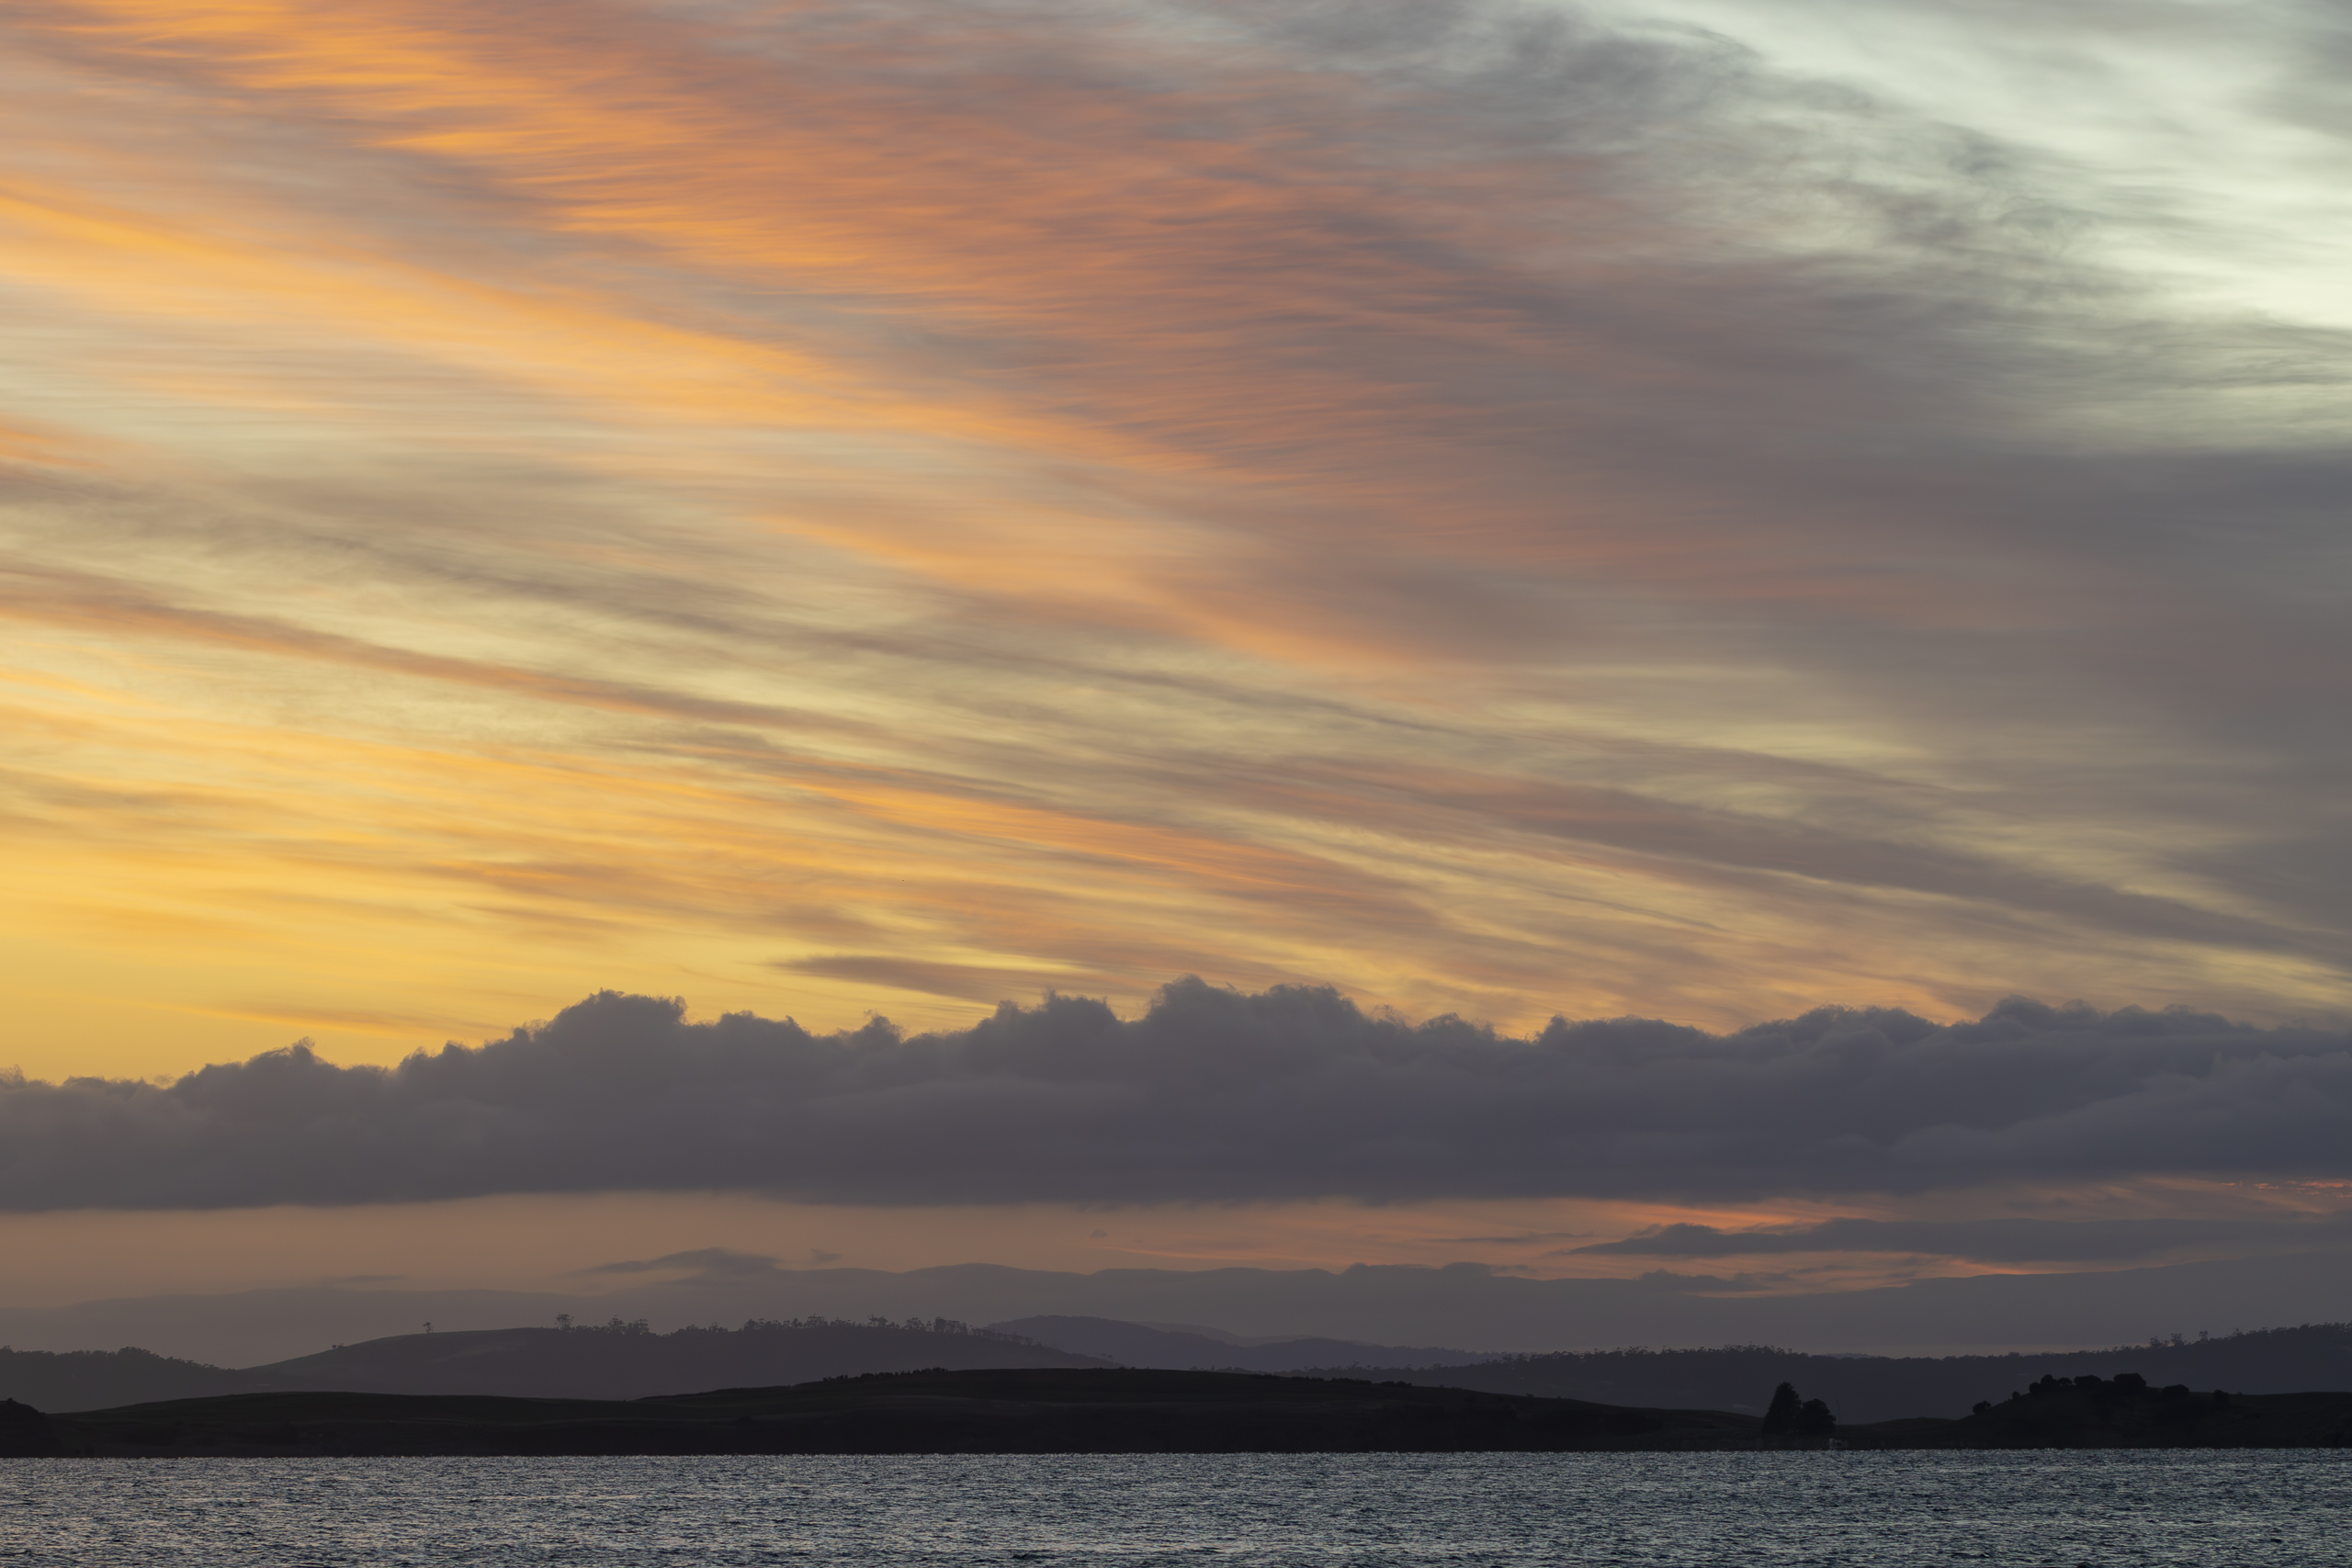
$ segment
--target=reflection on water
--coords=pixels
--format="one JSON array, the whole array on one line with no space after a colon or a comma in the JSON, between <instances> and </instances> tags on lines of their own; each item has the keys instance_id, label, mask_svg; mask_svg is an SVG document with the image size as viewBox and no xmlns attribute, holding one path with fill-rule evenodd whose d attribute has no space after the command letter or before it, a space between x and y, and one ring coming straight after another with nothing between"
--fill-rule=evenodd
<instances>
[{"instance_id":1,"label":"reflection on water","mask_svg":"<svg viewBox=\"0 0 2352 1568\"><path fill-rule=\"evenodd\" d=\"M1809 1564L2322 1565L2352 1562L2351 1452L2177 1450L1955 1454L974 1456L741 1458L0 1461L0 1562L66 1565L343 1564L974 1564L1191 1562L1256 1565L1463 1563Z\"/></svg>"}]
</instances>

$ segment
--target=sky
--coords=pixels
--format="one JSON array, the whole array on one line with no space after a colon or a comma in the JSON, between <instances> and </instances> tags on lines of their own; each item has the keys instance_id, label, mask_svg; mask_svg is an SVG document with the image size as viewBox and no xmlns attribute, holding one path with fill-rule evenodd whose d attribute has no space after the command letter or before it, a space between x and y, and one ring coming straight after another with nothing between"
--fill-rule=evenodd
<instances>
[{"instance_id":1,"label":"sky","mask_svg":"<svg viewBox=\"0 0 2352 1568\"><path fill-rule=\"evenodd\" d=\"M1656 0L1650 4L791 0L25 0L0 18L0 1064L15 1063L0 1241L36 1259L20 1298L363 1277L516 1285L699 1247L866 1267L1483 1261L1540 1276L1676 1269L1772 1289L2259 1253L2335 1235L2352 1077L2346 621L2352 8L2159 0Z\"/></svg>"}]
</instances>

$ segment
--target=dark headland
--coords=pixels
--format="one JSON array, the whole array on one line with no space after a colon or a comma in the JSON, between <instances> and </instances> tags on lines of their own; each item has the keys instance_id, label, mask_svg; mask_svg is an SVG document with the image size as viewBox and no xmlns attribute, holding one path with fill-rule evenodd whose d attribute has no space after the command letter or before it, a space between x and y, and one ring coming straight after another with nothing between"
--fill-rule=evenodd
<instances>
[{"instance_id":1,"label":"dark headland","mask_svg":"<svg viewBox=\"0 0 2352 1568\"><path fill-rule=\"evenodd\" d=\"M1272 1452L1681 1451L1786 1448L2344 1447L2352 1441L2352 1393L2222 1396L2105 1388L2047 1388L1958 1420L1924 1419L1839 1427L1833 1438L1766 1437L1757 1417L1721 1412L1639 1408L1357 1380L1121 1369L922 1371L842 1378L799 1385L616 1401L306 1392L235 1394L48 1416L20 1404L0 1407L0 1453L62 1457Z\"/></svg>"}]
</instances>

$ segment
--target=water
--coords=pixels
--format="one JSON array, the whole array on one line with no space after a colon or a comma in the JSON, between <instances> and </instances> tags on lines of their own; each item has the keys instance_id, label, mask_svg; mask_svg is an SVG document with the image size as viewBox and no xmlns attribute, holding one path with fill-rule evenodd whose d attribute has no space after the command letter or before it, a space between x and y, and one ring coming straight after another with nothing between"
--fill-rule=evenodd
<instances>
[{"instance_id":1,"label":"water","mask_svg":"<svg viewBox=\"0 0 2352 1568\"><path fill-rule=\"evenodd\" d=\"M888 1457L20 1461L0 1461L0 1562L58 1568L239 1564L311 1568L345 1564L625 1565L842 1564L1230 1564L1332 1567L1441 1564L2059 1564L2339 1565L2352 1560L2352 1455L2320 1450L1539 1455Z\"/></svg>"}]
</instances>

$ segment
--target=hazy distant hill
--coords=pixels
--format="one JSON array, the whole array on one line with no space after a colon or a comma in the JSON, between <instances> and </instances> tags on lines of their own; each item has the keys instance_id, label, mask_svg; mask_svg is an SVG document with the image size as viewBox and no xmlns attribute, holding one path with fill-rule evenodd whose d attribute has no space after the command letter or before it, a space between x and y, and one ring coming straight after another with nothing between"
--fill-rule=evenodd
<instances>
[{"instance_id":1,"label":"hazy distant hill","mask_svg":"<svg viewBox=\"0 0 2352 1568\"><path fill-rule=\"evenodd\" d=\"M1344 1269L1106 1269L1083 1275L971 1264L893 1272L853 1268L788 1269L757 1258L601 1294L310 1287L0 1308L0 1342L61 1351L131 1344L224 1367L272 1361L324 1345L408 1334L428 1320L444 1331L553 1322L557 1314L649 1319L657 1327L804 1316L953 1318L978 1324L1054 1314L1173 1325L1209 1325L1255 1338L1317 1337L1382 1345L1497 1347L1540 1351L1638 1343L1679 1345L1781 1344L1827 1350L1913 1354L2132 1343L2156 1332L2341 1318L2352 1298L2352 1251L2314 1253L2094 1272L1934 1279L1883 1289L1786 1296L1720 1293L1718 1281L1659 1271L1639 1280L1529 1280L1469 1264L1433 1268L1354 1266Z\"/></svg>"},{"instance_id":2,"label":"hazy distant hill","mask_svg":"<svg viewBox=\"0 0 2352 1568\"><path fill-rule=\"evenodd\" d=\"M14 1399L45 1411L75 1411L155 1401L283 1390L299 1385L263 1374L228 1370L160 1356L133 1347L113 1351L20 1351L0 1347L0 1399Z\"/></svg>"},{"instance_id":3,"label":"hazy distant hill","mask_svg":"<svg viewBox=\"0 0 2352 1568\"><path fill-rule=\"evenodd\" d=\"M1998 1404L2044 1376L2140 1374L2148 1383L2261 1394L2352 1391L2352 1324L2322 1324L2235 1334L2201 1342L2018 1356L1884 1359L1815 1356L1762 1347L1504 1356L1477 1364L1430 1365L1425 1352L1324 1339L1238 1345L1203 1332L1077 1318L1026 1320L1025 1327L1063 1338L1058 1348L940 1320L924 1324L808 1319L653 1334L641 1322L572 1328L520 1328L393 1336L240 1371L163 1358L140 1349L58 1353L0 1350L0 1394L44 1410L69 1411L252 1392L314 1390L621 1399L722 1388L785 1385L855 1373L1150 1364L1144 1355L1201 1355L1238 1367L1254 1350L1287 1357L1302 1346L1340 1346L1352 1359L1320 1375L1366 1376L1375 1351L1423 1358L1418 1369L1378 1368L1380 1380L1645 1407L1759 1411L1771 1388L1783 1380L1827 1401L1846 1423L1962 1416L1980 1399ZM1080 1354L1081 1342L1114 1354Z\"/></svg>"},{"instance_id":4,"label":"hazy distant hill","mask_svg":"<svg viewBox=\"0 0 2352 1568\"><path fill-rule=\"evenodd\" d=\"M2137 1372L2152 1386L2177 1385L2256 1393L2352 1391L2352 1323L2335 1323L2255 1331L2181 1344L1995 1357L1886 1358L1815 1356L1759 1346L1705 1349L1568 1352L1503 1358L1473 1367L1430 1367L1380 1374L1425 1386L1449 1386L1625 1404L1760 1412L1775 1384L1784 1381L1828 1402L1843 1421L1867 1423L1912 1416L1958 1417L1982 1400L1998 1404L2046 1374L2064 1378Z\"/></svg>"},{"instance_id":5,"label":"hazy distant hill","mask_svg":"<svg viewBox=\"0 0 2352 1568\"><path fill-rule=\"evenodd\" d=\"M14 1398L41 1410L65 1412L246 1393L321 1391L610 1399L690 1393L717 1388L785 1385L844 1375L916 1371L1103 1367L1103 1360L943 1320L922 1324L811 1320L751 1323L740 1329L689 1328L661 1336L639 1322L565 1328L519 1328L405 1335L371 1340L240 1371L159 1357L141 1349L56 1353L0 1350L0 1398Z\"/></svg>"},{"instance_id":6,"label":"hazy distant hill","mask_svg":"<svg viewBox=\"0 0 2352 1568\"><path fill-rule=\"evenodd\" d=\"M605 1326L511 1329L405 1335L346 1346L249 1371L288 1386L408 1394L489 1394L611 1400L687 1393L720 1388L788 1385L840 1375L925 1370L1102 1367L1106 1361L941 1319L929 1324L808 1320L750 1323L741 1329L687 1327L664 1335L616 1319Z\"/></svg>"},{"instance_id":7,"label":"hazy distant hill","mask_svg":"<svg viewBox=\"0 0 2352 1568\"><path fill-rule=\"evenodd\" d=\"M1167 1327L1098 1317L1040 1315L998 1323L990 1327L1067 1350L1104 1359L1130 1368L1290 1372L1310 1368L1426 1368L1471 1364L1497 1359L1494 1354L1427 1347L1397 1347L1325 1337L1248 1339L1214 1330Z\"/></svg>"}]
</instances>

